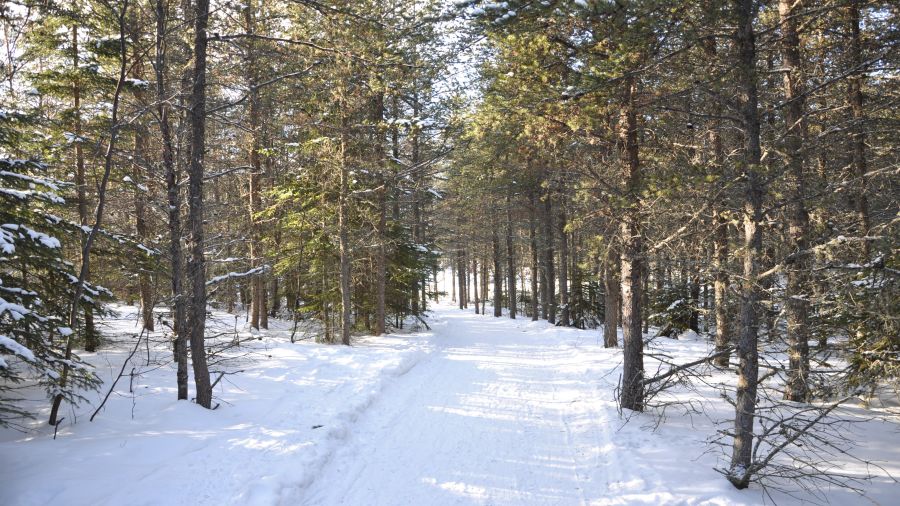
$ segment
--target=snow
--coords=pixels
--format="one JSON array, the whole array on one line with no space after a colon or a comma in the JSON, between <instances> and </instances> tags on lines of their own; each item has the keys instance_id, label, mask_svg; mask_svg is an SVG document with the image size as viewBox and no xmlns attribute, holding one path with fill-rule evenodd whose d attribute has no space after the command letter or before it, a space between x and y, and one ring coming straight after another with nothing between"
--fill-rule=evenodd
<instances>
[{"instance_id":1,"label":"snow","mask_svg":"<svg viewBox=\"0 0 900 506\"><path fill-rule=\"evenodd\" d=\"M44 247L55 249L60 248L61 244L59 240L46 234L32 229L24 225L16 224L1 224L0 228L12 231L22 231L31 239L36 242L40 242ZM7 240L3 240L5 244Z\"/></svg>"},{"instance_id":2,"label":"snow","mask_svg":"<svg viewBox=\"0 0 900 506\"><path fill-rule=\"evenodd\" d=\"M226 274L213 277L213 278L206 282L207 285L213 285L227 280L253 276L264 273L270 269L269 265L263 265L244 272L230 272Z\"/></svg>"},{"instance_id":3,"label":"snow","mask_svg":"<svg viewBox=\"0 0 900 506\"><path fill-rule=\"evenodd\" d=\"M2 298L0 298L0 317L2 317L4 313L8 313L11 318L15 321L21 320L23 318L27 315L31 314L31 311L20 304L9 302Z\"/></svg>"},{"instance_id":4,"label":"snow","mask_svg":"<svg viewBox=\"0 0 900 506\"><path fill-rule=\"evenodd\" d=\"M289 342L290 323L276 320L232 355L229 371L244 371L224 378L215 389L213 412L175 398L174 369L168 344L163 338L151 349L155 360L166 359L165 365L146 365L143 356L129 364L139 372L129 393L130 377L125 377L95 422L87 422L91 406L78 408L77 425L70 407L55 441L52 428L37 420L28 433L0 430L0 455L10 464L0 476L0 504L15 506L44 504L91 505L235 505L654 504L760 505L765 498L758 487L738 492L714 468L728 458L709 451L705 441L720 427L706 417L670 412L655 432L651 414L635 414L628 420L619 417L613 395L620 374L621 350L603 348L601 332L555 327L544 322L498 319L438 304L428 321L434 331L357 338L352 347ZM900 474L896 419L869 419L873 412L857 409L860 452L881 460L886 472ZM138 308L120 305L120 316L102 322L118 343L101 354L82 354L107 381L116 374L133 343ZM685 362L709 353L709 342L664 340L651 343L674 362ZM237 317L214 310L208 324L210 335L230 332L243 340ZM896 486L878 469L879 477L867 487L873 501L892 504ZM711 388L703 394L710 418L723 419L732 408ZM827 497L835 505L872 504L846 490L832 489ZM810 495L796 489L797 499L773 491L777 504L798 504ZM710 382L734 382L734 372L712 373ZM837 456L834 464L851 473L860 470ZM659 365L646 357L648 374ZM90 394L95 403L104 392Z\"/></svg>"},{"instance_id":5,"label":"snow","mask_svg":"<svg viewBox=\"0 0 900 506\"><path fill-rule=\"evenodd\" d=\"M125 78L126 83L133 87L140 89L148 89L150 84L149 82L144 80L133 78Z\"/></svg>"},{"instance_id":6,"label":"snow","mask_svg":"<svg viewBox=\"0 0 900 506\"><path fill-rule=\"evenodd\" d=\"M666 311L671 311L681 305L685 302L684 299L679 299L674 301L667 307Z\"/></svg>"},{"instance_id":7,"label":"snow","mask_svg":"<svg viewBox=\"0 0 900 506\"><path fill-rule=\"evenodd\" d=\"M0 335L0 347L5 348L8 352L21 357L24 359L32 362L35 361L35 357L32 351L6 335ZM5 368L5 360L3 366Z\"/></svg>"},{"instance_id":8,"label":"snow","mask_svg":"<svg viewBox=\"0 0 900 506\"><path fill-rule=\"evenodd\" d=\"M63 132L63 136L65 137L67 144L82 143L87 142L84 138L75 134L71 132Z\"/></svg>"},{"instance_id":9,"label":"snow","mask_svg":"<svg viewBox=\"0 0 900 506\"><path fill-rule=\"evenodd\" d=\"M681 341L699 341L703 339L698 334L693 329L688 329L678 335L677 339Z\"/></svg>"},{"instance_id":10,"label":"snow","mask_svg":"<svg viewBox=\"0 0 900 506\"><path fill-rule=\"evenodd\" d=\"M5 177L10 177L20 179L35 184L39 184L51 189L51 190L58 191L59 187L57 183L47 179L31 176L24 174L2 170L0 170L0 176Z\"/></svg>"}]
</instances>

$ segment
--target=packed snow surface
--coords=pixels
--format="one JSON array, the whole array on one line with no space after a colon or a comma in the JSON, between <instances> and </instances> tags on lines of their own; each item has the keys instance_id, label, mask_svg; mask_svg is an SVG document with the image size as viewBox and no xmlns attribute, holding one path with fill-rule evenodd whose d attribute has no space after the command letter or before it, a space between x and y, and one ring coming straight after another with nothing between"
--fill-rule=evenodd
<instances>
[{"instance_id":1,"label":"packed snow surface","mask_svg":"<svg viewBox=\"0 0 900 506\"><path fill-rule=\"evenodd\" d=\"M252 333L231 315L213 312L210 332L230 332L245 341L229 362L212 369L244 372L226 376L215 389L216 410L208 411L186 401L175 401L174 366L142 367L145 353L168 355L164 346L138 353L125 370L144 371L133 380L127 375L95 422L89 422L90 406L66 411L56 441L51 427L34 424L25 432L1 431L0 505L419 505L480 504L503 505L658 504L719 505L761 504L765 498L759 487L737 492L714 468L725 458L704 444L731 408L710 389L704 416L671 411L659 427L650 413L621 418L613 396L620 372L621 351L604 349L600 332L554 327L546 323L484 316L442 305L428 319L433 330L359 339L350 347L288 342L289 323L273 321L273 330ZM861 453L883 461L884 470L900 476L896 422L876 419L858 425ZM123 307L120 319L109 321L105 331L121 337L107 352L86 356L106 378L116 376L137 332L134 308ZM660 339L650 345L684 363L707 353L711 345L701 338L688 341ZM898 486L882 474L866 486L875 504L896 504ZM828 491L831 504L873 504L849 491ZM813 497L801 491L796 498L776 493L778 504L796 504ZM855 472L851 464L836 462L846 472ZM721 373L723 381L733 381L733 373ZM648 358L648 374L657 366Z\"/></svg>"}]
</instances>

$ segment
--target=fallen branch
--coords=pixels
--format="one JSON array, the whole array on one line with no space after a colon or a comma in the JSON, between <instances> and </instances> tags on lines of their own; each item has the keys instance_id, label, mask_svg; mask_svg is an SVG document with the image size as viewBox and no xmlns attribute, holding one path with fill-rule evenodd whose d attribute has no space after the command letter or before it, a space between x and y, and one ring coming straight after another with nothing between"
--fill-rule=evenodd
<instances>
[{"instance_id":1,"label":"fallen branch","mask_svg":"<svg viewBox=\"0 0 900 506\"><path fill-rule=\"evenodd\" d=\"M642 384L645 386L665 379L679 373L679 372L710 361L723 356L728 356L732 351L731 347L698 360L677 366L673 365L667 372L653 377L642 380Z\"/></svg>"},{"instance_id":2,"label":"fallen branch","mask_svg":"<svg viewBox=\"0 0 900 506\"><path fill-rule=\"evenodd\" d=\"M102 410L115 388L118 382L122 377L126 366L136 353L139 347L145 332L143 328L134 347L123 363L119 373L107 392L103 400L88 420L92 422L98 413Z\"/></svg>"}]
</instances>

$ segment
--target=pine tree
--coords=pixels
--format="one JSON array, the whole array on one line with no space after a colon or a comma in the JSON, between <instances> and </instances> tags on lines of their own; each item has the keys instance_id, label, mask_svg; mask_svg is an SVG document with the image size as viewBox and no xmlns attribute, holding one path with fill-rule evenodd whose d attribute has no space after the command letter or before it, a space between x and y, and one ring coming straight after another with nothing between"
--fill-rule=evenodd
<instances>
[{"instance_id":1,"label":"pine tree","mask_svg":"<svg viewBox=\"0 0 900 506\"><path fill-rule=\"evenodd\" d=\"M79 245L83 234L79 225L56 215L66 202L60 193L71 191L71 186L48 176L48 166L32 158L17 158L27 150L21 133L32 118L20 112L3 110L0 114L0 240L0 366L0 423L6 426L21 417L32 415L16 404L15 385L37 383L45 389L49 398L62 397L66 402L77 404L84 400L86 391L98 388L101 382L90 366L74 354L67 359L65 352L65 339L75 331L67 323L77 277L73 264L67 261L64 250L65 245ZM85 282L81 305L91 311L99 311L101 302L113 296L107 289ZM62 369L67 366L71 369L66 385L60 385Z\"/></svg>"}]
</instances>

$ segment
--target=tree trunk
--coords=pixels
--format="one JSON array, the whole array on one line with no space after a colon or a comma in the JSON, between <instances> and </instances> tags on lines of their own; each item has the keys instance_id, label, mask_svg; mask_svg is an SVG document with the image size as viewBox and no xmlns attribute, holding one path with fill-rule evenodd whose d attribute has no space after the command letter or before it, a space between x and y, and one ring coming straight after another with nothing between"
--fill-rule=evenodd
<instances>
[{"instance_id":1,"label":"tree trunk","mask_svg":"<svg viewBox=\"0 0 900 506\"><path fill-rule=\"evenodd\" d=\"M81 138L82 134L81 101L81 85L77 77L72 87L73 97L73 132L78 140L74 143L76 160L75 183L77 206L79 217L79 223L83 229L89 226L90 215L88 207L87 187L85 165L85 160ZM85 350L91 352L95 351L99 345L99 338L95 328L92 307L83 305L84 319ZM72 25L73 67L77 70L80 64L78 33L79 25ZM89 282L91 278L90 269L85 274L85 282ZM85 240L83 236L82 243L82 252Z\"/></svg>"},{"instance_id":2,"label":"tree trunk","mask_svg":"<svg viewBox=\"0 0 900 506\"><path fill-rule=\"evenodd\" d=\"M257 60L255 41L251 38L247 43L245 66L245 74L248 91L250 138L247 152L250 169L248 180L249 253L251 270L261 266L262 244L258 221L256 215L261 210L260 197L261 175L263 171L261 160L261 102L257 85L259 70ZM262 274L255 274L250 279L252 298L250 324L252 328L259 329L266 314L264 299L265 280ZM255 14L256 8L256 1L250 0L243 8L247 34L255 34L256 30Z\"/></svg>"},{"instance_id":3,"label":"tree trunk","mask_svg":"<svg viewBox=\"0 0 900 506\"><path fill-rule=\"evenodd\" d=\"M529 232L531 259L530 277L531 299L531 318L533 322L539 320L538 305L538 279L539 275L538 252L538 243L536 229L536 205L534 193L530 193Z\"/></svg>"},{"instance_id":4,"label":"tree trunk","mask_svg":"<svg viewBox=\"0 0 900 506\"><path fill-rule=\"evenodd\" d=\"M570 326L570 320L569 296L568 275L569 249L566 227L566 215L564 206L561 203L559 214L559 235L560 241L559 280L561 303L560 320L560 324L564 326Z\"/></svg>"},{"instance_id":5,"label":"tree trunk","mask_svg":"<svg viewBox=\"0 0 900 506\"><path fill-rule=\"evenodd\" d=\"M620 288L619 279L619 255L614 243L610 242L607 247L606 255L604 259L604 287L605 291L604 312L604 346L608 348L618 347L618 316L620 303L619 292Z\"/></svg>"},{"instance_id":6,"label":"tree trunk","mask_svg":"<svg viewBox=\"0 0 900 506\"><path fill-rule=\"evenodd\" d=\"M738 61L736 66L737 84L740 90L741 111L744 142L742 158L747 182L744 207L744 258L740 313L740 335L737 347L739 361L737 395L736 393L733 451L728 477L736 488L742 489L748 487L751 476L753 448L753 437L758 375L758 357L759 295L756 287L762 248L761 222L764 185L760 168L761 155L757 87L755 35L753 25L758 9L755 0L736 0L737 24L736 43L738 51Z\"/></svg>"},{"instance_id":7,"label":"tree trunk","mask_svg":"<svg viewBox=\"0 0 900 506\"><path fill-rule=\"evenodd\" d=\"M699 323L700 295L700 283L699 274L693 273L688 277L689 281L689 291L690 307L689 328L695 332L700 333Z\"/></svg>"},{"instance_id":8,"label":"tree trunk","mask_svg":"<svg viewBox=\"0 0 900 506\"><path fill-rule=\"evenodd\" d=\"M547 321L552 324L556 324L556 312L557 308L555 292L555 261L554 246L552 198L548 191L543 201L543 210L542 221L544 236L544 273L546 316Z\"/></svg>"},{"instance_id":9,"label":"tree trunk","mask_svg":"<svg viewBox=\"0 0 900 506\"><path fill-rule=\"evenodd\" d=\"M484 315L486 314L486 295L488 291L488 263L483 261L481 264L481 279L482 287L481 310L481 314ZM487 257L487 252L485 249L485 257Z\"/></svg>"},{"instance_id":10,"label":"tree trunk","mask_svg":"<svg viewBox=\"0 0 900 506\"><path fill-rule=\"evenodd\" d=\"M381 141L381 137L376 131L374 144L379 165L378 179L377 208L376 238L378 242L375 255L376 306L375 317L375 334L380 335L386 332L385 321L386 317L387 243L387 184L385 176L386 166L385 151ZM384 119L384 92L377 93L373 102L372 120L374 125L379 128Z\"/></svg>"},{"instance_id":11,"label":"tree trunk","mask_svg":"<svg viewBox=\"0 0 900 506\"><path fill-rule=\"evenodd\" d=\"M493 223L492 230L493 276L493 317L502 317L502 293L503 279L501 265L499 236L496 223Z\"/></svg>"},{"instance_id":12,"label":"tree trunk","mask_svg":"<svg viewBox=\"0 0 900 506\"><path fill-rule=\"evenodd\" d=\"M351 265L349 239L349 171L347 156L349 133L349 126L346 111L342 111L341 124L341 138L340 153L341 159L340 176L338 225L339 229L340 283L341 309L341 344L350 346L351 314ZM342 101L341 108L347 107Z\"/></svg>"},{"instance_id":13,"label":"tree trunk","mask_svg":"<svg viewBox=\"0 0 900 506\"><path fill-rule=\"evenodd\" d=\"M473 291L475 311L475 314L479 314L479 298L478 275L478 266L477 261L474 254L472 260ZM482 293L482 296L486 295Z\"/></svg>"},{"instance_id":14,"label":"tree trunk","mask_svg":"<svg viewBox=\"0 0 900 506\"><path fill-rule=\"evenodd\" d=\"M145 187L146 179L143 169L143 164L147 163L145 140L147 133L144 123L136 122L132 158L132 170L135 228L136 235L142 243L146 243L150 238L146 216L146 202ZM151 272L142 266L138 278L143 330L154 331L153 307L154 303L154 298ZM138 53L134 56L136 61L133 67L133 78L140 80L144 80L142 55ZM138 89L135 93L136 100L142 107L147 105L144 91ZM133 43L137 45L140 34L132 33ZM135 32L138 27L132 27Z\"/></svg>"},{"instance_id":15,"label":"tree trunk","mask_svg":"<svg viewBox=\"0 0 900 506\"><path fill-rule=\"evenodd\" d=\"M461 248L457 250L457 271L459 290L458 289L459 294L458 298L459 302L459 309L461 310L465 308L466 294L466 284L465 261L465 256L463 251Z\"/></svg>"},{"instance_id":16,"label":"tree trunk","mask_svg":"<svg viewBox=\"0 0 900 506\"><path fill-rule=\"evenodd\" d=\"M457 302L456 291L456 269L455 264L452 260L450 261L451 267L451 278L450 282L451 288L451 302Z\"/></svg>"},{"instance_id":17,"label":"tree trunk","mask_svg":"<svg viewBox=\"0 0 900 506\"><path fill-rule=\"evenodd\" d=\"M632 77L626 84L626 97L621 119L619 138L625 158L624 182L627 206L620 226L622 243L621 264L623 349L623 368L620 404L623 408L635 411L643 411L643 341L641 329L641 312L642 272L643 256L642 233L640 229L640 191L641 177L638 147L637 114L635 108L636 85Z\"/></svg>"},{"instance_id":18,"label":"tree trunk","mask_svg":"<svg viewBox=\"0 0 900 506\"><path fill-rule=\"evenodd\" d=\"M204 219L203 192L206 114L206 84L207 30L209 11L209 0L197 0L195 10L194 63L190 110L190 129L189 206L190 244L191 255L187 265L192 287L190 306L188 312L188 326L195 383L197 403L206 408L211 408L211 388L205 348L206 288L205 250L203 223Z\"/></svg>"},{"instance_id":19,"label":"tree trunk","mask_svg":"<svg viewBox=\"0 0 900 506\"><path fill-rule=\"evenodd\" d=\"M175 163L175 154L168 116L169 110L168 103L165 99L168 93L165 81L167 48L165 39L167 30L167 24L165 0L156 0L156 73L158 122L162 140L162 158L165 174L167 193L169 237L170 241L171 287L173 306L174 355L177 366L177 400L188 400L187 323L182 279L184 262L182 247L181 204L178 173Z\"/></svg>"},{"instance_id":20,"label":"tree trunk","mask_svg":"<svg viewBox=\"0 0 900 506\"><path fill-rule=\"evenodd\" d=\"M809 218L804 204L805 194L805 156L803 152L803 142L805 138L804 111L804 93L801 67L800 42L797 30L798 21L793 8L796 4L790 0L779 0L778 6L782 29L781 43L784 86L786 131L784 141L789 175L792 180L790 195L791 203L788 210L789 240L790 254L806 251L808 240ZM810 267L807 255L800 255L788 265L785 308L786 312L789 362L788 376L785 387L784 398L793 401L806 401L809 393L808 384L809 367L808 288L807 273Z\"/></svg>"},{"instance_id":21,"label":"tree trunk","mask_svg":"<svg viewBox=\"0 0 900 506\"><path fill-rule=\"evenodd\" d=\"M508 288L507 293L509 313L510 319L516 319L517 307L516 282L515 276L516 274L514 256L514 240L510 198L507 194L506 203L506 252L507 274L507 284Z\"/></svg>"},{"instance_id":22,"label":"tree trunk","mask_svg":"<svg viewBox=\"0 0 900 506\"><path fill-rule=\"evenodd\" d=\"M855 201L859 224L859 236L868 236L870 228L870 216L866 184L866 173L867 169L866 150L865 113L864 109L862 87L866 76L862 69L863 61L860 28L860 0L849 0L847 7L847 20L850 37L849 51L851 70L851 76L848 82L848 89L847 98L853 119L851 129L851 163L853 174L857 179ZM869 241L863 241L863 249L864 261L868 261L871 247Z\"/></svg>"},{"instance_id":23,"label":"tree trunk","mask_svg":"<svg viewBox=\"0 0 900 506\"><path fill-rule=\"evenodd\" d=\"M573 325L578 328L584 329L583 298L583 289L582 272L580 266L581 233L573 232L572 237L571 255L572 275L572 289L571 304L573 309L569 311Z\"/></svg>"},{"instance_id":24,"label":"tree trunk","mask_svg":"<svg viewBox=\"0 0 900 506\"><path fill-rule=\"evenodd\" d=\"M728 232L728 220L725 207L718 198L712 207L713 237L714 302L715 310L715 349L717 354L726 351L731 345L731 332L728 297L729 279L727 267L729 255ZM709 128L709 141L711 145L713 158L711 172L720 184L725 180L725 158L721 132L721 122L717 119L713 119ZM715 38L711 37L704 41L705 54L712 60L716 58L717 52ZM723 368L729 365L730 355L719 355L714 361L715 365ZM713 101L712 115L717 117L722 115L722 107L717 101Z\"/></svg>"}]
</instances>

